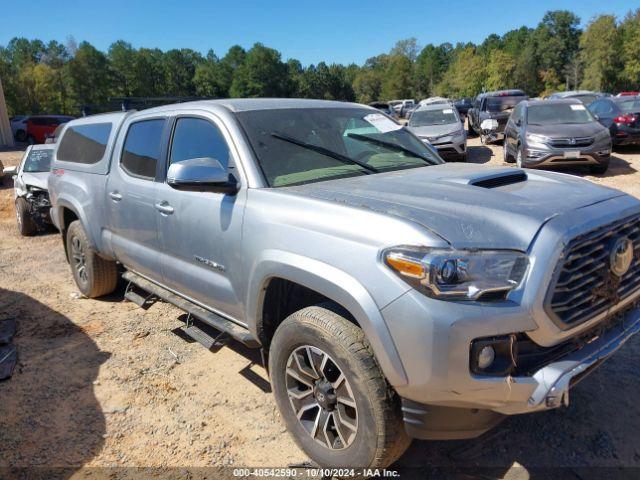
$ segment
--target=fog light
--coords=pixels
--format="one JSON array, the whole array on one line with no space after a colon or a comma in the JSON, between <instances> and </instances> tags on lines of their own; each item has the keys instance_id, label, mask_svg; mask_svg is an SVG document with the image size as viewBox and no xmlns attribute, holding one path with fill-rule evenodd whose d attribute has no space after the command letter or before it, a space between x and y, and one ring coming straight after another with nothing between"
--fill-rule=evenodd
<instances>
[{"instance_id":1,"label":"fog light","mask_svg":"<svg viewBox=\"0 0 640 480\"><path fill-rule=\"evenodd\" d=\"M495 359L495 351L493 347L489 346L484 346L481 350L478 356L478 367L481 369L486 369L492 364Z\"/></svg>"}]
</instances>

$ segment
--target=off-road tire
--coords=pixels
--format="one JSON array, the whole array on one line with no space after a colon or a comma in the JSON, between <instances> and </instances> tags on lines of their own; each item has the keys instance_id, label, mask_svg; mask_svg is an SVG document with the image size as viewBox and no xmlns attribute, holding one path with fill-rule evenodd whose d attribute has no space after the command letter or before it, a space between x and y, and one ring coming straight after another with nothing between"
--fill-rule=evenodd
<instances>
[{"instance_id":1,"label":"off-road tire","mask_svg":"<svg viewBox=\"0 0 640 480\"><path fill-rule=\"evenodd\" d=\"M29 205L24 198L20 197L16 201L15 205L18 229L22 236L33 236L37 231L37 226L31 215L30 209Z\"/></svg>"},{"instance_id":2,"label":"off-road tire","mask_svg":"<svg viewBox=\"0 0 640 480\"><path fill-rule=\"evenodd\" d=\"M110 261L100 257L92 246L80 221L76 220L71 223L68 228L66 234L66 240L67 253L69 261L75 281L81 293L85 296L90 298L94 298L106 295L114 291L116 287L118 278L117 265L115 261ZM84 255L84 264L86 275L81 275L78 262L74 255L80 254ZM82 252L77 252L79 246Z\"/></svg>"},{"instance_id":3,"label":"off-road tire","mask_svg":"<svg viewBox=\"0 0 640 480\"><path fill-rule=\"evenodd\" d=\"M312 461L323 467L384 468L399 458L408 447L411 441L404 429L401 413L399 397L386 380L361 329L346 318L349 314L333 304L328 303L305 308L294 313L284 320L277 329L270 346L269 369L275 399L286 426L296 442ZM334 450L314 440L298 419L287 394L286 375L287 361L294 350L306 345L318 348L328 354L348 380L357 409L357 431L350 445L340 450Z\"/></svg>"}]
</instances>

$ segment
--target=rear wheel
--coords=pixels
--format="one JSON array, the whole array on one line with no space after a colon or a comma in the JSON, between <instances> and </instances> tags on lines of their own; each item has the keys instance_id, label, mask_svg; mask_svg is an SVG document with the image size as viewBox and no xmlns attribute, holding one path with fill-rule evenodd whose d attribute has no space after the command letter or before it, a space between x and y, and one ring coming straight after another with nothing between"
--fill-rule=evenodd
<instances>
[{"instance_id":1,"label":"rear wheel","mask_svg":"<svg viewBox=\"0 0 640 480\"><path fill-rule=\"evenodd\" d=\"M34 235L37 231L37 226L33 219L31 215L30 209L28 204L24 198L21 197L16 200L15 206L16 210L16 216L19 233L23 236L30 236Z\"/></svg>"},{"instance_id":2,"label":"rear wheel","mask_svg":"<svg viewBox=\"0 0 640 480\"><path fill-rule=\"evenodd\" d=\"M404 430L398 396L385 380L362 330L351 322L334 306L324 304L303 309L289 316L277 329L270 347L269 368L276 402L287 427L301 449L314 461L324 467L386 467L398 458L408 447L410 440Z\"/></svg>"},{"instance_id":3,"label":"rear wheel","mask_svg":"<svg viewBox=\"0 0 640 480\"><path fill-rule=\"evenodd\" d=\"M115 261L106 260L100 257L90 243L80 221L76 220L69 225L66 237L67 253L75 281L81 293L87 297L94 298L109 294L115 289L117 282L117 265Z\"/></svg>"}]
</instances>

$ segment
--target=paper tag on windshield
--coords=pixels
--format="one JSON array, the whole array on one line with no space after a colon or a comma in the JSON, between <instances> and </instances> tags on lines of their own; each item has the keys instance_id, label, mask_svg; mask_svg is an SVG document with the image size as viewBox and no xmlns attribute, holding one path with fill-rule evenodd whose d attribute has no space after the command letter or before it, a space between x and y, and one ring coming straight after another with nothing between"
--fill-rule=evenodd
<instances>
[{"instance_id":1,"label":"paper tag on windshield","mask_svg":"<svg viewBox=\"0 0 640 480\"><path fill-rule=\"evenodd\" d=\"M448 114L452 114L453 112L453 110L451 109L445 109L444 108L443 113Z\"/></svg>"},{"instance_id":2,"label":"paper tag on windshield","mask_svg":"<svg viewBox=\"0 0 640 480\"><path fill-rule=\"evenodd\" d=\"M570 106L572 110L585 110L585 106L581 104L572 104Z\"/></svg>"},{"instance_id":3,"label":"paper tag on windshield","mask_svg":"<svg viewBox=\"0 0 640 480\"><path fill-rule=\"evenodd\" d=\"M387 117L381 114L374 113L365 116L362 118L383 133L389 132L401 129L403 125L399 125L395 123Z\"/></svg>"}]
</instances>

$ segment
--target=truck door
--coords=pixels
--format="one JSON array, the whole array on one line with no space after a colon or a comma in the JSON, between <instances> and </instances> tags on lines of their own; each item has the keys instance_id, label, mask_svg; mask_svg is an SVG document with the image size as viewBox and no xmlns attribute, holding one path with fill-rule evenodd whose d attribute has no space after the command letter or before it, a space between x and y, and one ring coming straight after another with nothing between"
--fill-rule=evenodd
<instances>
[{"instance_id":1,"label":"truck door","mask_svg":"<svg viewBox=\"0 0 640 480\"><path fill-rule=\"evenodd\" d=\"M241 229L247 190L241 187L236 195L211 192L199 192L176 190L164 182L158 184L156 203L166 210L157 214L162 245L162 260L163 284L191 300L241 323L245 322L241 298ZM176 117L167 158L167 169L170 164L193 158L211 157L217 159L242 184L231 147L231 139L224 126L214 115L202 112L182 113Z\"/></svg>"},{"instance_id":2,"label":"truck door","mask_svg":"<svg viewBox=\"0 0 640 480\"><path fill-rule=\"evenodd\" d=\"M124 138L122 134L115 147L114 158L107 183L107 197L110 237L112 247L119 261L127 267L156 281L161 281L161 268L159 253L161 247L158 236L158 212L155 205L155 199L157 186L156 179L158 164L163 154L163 139L169 132L165 132L166 118L146 118L139 120L132 120L123 126Z\"/></svg>"}]
</instances>

